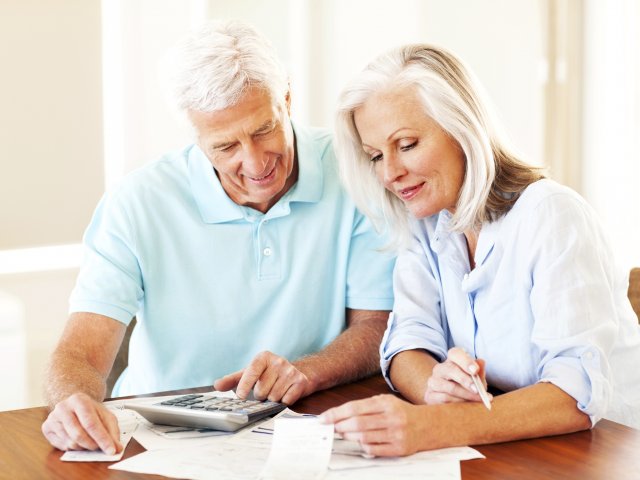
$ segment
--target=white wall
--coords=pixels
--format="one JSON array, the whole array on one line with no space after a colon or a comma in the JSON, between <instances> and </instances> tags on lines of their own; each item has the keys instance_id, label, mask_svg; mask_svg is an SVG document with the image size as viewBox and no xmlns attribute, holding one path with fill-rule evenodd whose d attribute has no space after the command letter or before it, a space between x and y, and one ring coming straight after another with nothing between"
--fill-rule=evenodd
<instances>
[{"instance_id":1,"label":"white wall","mask_svg":"<svg viewBox=\"0 0 640 480\"><path fill-rule=\"evenodd\" d=\"M23 316L19 331L14 329L11 335L24 338L25 343L24 350L26 358L17 357L4 349L0 351L0 364L23 371L26 376L22 381L17 381L16 388L24 389L22 404L0 401L0 410L30 407L43 404L43 391L44 369L53 348L63 329L67 318L68 298L78 273L77 269L64 269L54 271L11 274L0 275L0 291L16 299L22 304ZM11 385L3 384L2 388L3 392L11 390ZM15 346L15 340L10 343Z\"/></svg>"},{"instance_id":2,"label":"white wall","mask_svg":"<svg viewBox=\"0 0 640 480\"><path fill-rule=\"evenodd\" d=\"M2 66L0 81L0 143L2 147L0 185L0 223L3 227L0 237L0 250L34 246L78 242L96 202L102 193L103 182L100 33L100 0L73 1L21 0L3 0L0 4L0 55Z\"/></svg>"},{"instance_id":3,"label":"white wall","mask_svg":"<svg viewBox=\"0 0 640 480\"><path fill-rule=\"evenodd\" d=\"M252 23L271 40L290 73L293 99L292 114L295 120L318 126L332 127L335 103L342 86L377 54L389 48L408 42L430 42L446 47L463 58L478 74L516 146L531 162L542 163L542 86L540 82L541 44L540 14L537 0L486 0L482 2L471 0L398 0L391 2L384 0L277 0L266 2L255 0L237 0L232 2L204 1L203 15L211 19L239 18ZM155 64L161 57L164 49L181 35L176 25L187 27L189 4L179 9L174 1L139 1L122 3L127 22L139 24L136 30L124 31L124 38L131 38L124 55L127 108L125 116L127 138L126 161L122 171L126 172L155 158L168 148L178 148L190 140L188 131L170 114L158 87ZM163 17L174 19L171 29L167 31ZM501 28L487 28L497 22Z\"/></svg>"},{"instance_id":4,"label":"white wall","mask_svg":"<svg viewBox=\"0 0 640 480\"><path fill-rule=\"evenodd\" d=\"M585 59L584 120L584 178L583 183L585 196L596 209L609 233L622 268L640 267L640 46L640 4L635 0L622 0L604 3L597 0L587 0L586 5Z\"/></svg>"}]
</instances>

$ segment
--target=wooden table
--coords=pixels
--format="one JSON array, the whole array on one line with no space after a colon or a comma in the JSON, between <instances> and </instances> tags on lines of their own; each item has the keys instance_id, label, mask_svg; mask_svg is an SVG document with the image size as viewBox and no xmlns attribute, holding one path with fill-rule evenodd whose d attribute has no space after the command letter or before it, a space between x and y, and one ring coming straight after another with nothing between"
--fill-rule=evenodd
<instances>
[{"instance_id":1,"label":"wooden table","mask_svg":"<svg viewBox=\"0 0 640 480\"><path fill-rule=\"evenodd\" d=\"M640 432L609 421L601 421L594 429L573 434L474 447L485 455L486 459L461 462L462 479L559 479L563 478L580 479L640 479ZM0 412L0 479L114 479L163 478L155 475L143 475L107 469L108 463L73 463L60 461L61 452L52 448L41 434L40 427L47 414L47 409L39 408ZM381 377L374 377L356 383L320 392L302 400L292 407L295 411L310 413L319 413L326 409L352 399L364 398L375 394L389 392ZM133 439L125 451L124 459L139 453L145 450ZM211 387L187 390L183 392L207 391Z\"/></svg>"}]
</instances>

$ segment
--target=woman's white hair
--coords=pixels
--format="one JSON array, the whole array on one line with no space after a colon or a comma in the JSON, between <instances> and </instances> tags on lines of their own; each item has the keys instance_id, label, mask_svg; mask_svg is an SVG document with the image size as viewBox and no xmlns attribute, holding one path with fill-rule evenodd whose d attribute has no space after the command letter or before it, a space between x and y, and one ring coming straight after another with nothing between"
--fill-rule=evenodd
<instances>
[{"instance_id":1,"label":"woman's white hair","mask_svg":"<svg viewBox=\"0 0 640 480\"><path fill-rule=\"evenodd\" d=\"M342 91L338 101L335 142L342 181L360 210L370 218L379 231L388 231L392 246L399 247L405 244L410 235L408 213L402 201L385 189L374 173L373 163L363 149L361 140L354 122L354 112L375 93L398 88L415 87L420 100L419 107L458 143L465 156L465 175L450 226L453 231L461 232L478 226L490 218L486 208L487 201L496 173L496 161L493 147L502 145L481 99L480 87L470 71L453 55L437 47L417 43L394 49L376 58Z\"/></svg>"},{"instance_id":2,"label":"woman's white hair","mask_svg":"<svg viewBox=\"0 0 640 480\"><path fill-rule=\"evenodd\" d=\"M250 25L236 20L207 23L178 42L168 53L164 60L162 67L170 100L179 112L186 112L190 110L205 112L218 111L236 105L249 88L260 88L269 93L274 101L283 102L288 91L288 78L270 42Z\"/></svg>"}]
</instances>

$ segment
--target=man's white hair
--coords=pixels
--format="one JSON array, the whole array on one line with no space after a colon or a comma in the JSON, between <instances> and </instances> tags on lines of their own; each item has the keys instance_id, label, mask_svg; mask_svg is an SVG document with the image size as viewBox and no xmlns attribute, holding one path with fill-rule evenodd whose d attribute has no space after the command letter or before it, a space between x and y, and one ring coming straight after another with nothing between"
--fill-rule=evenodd
<instances>
[{"instance_id":1,"label":"man's white hair","mask_svg":"<svg viewBox=\"0 0 640 480\"><path fill-rule=\"evenodd\" d=\"M289 89L287 75L270 42L249 24L235 20L207 23L187 36L179 42L168 52L163 65L163 74L166 78L168 92L170 100L178 111L185 113L190 110L204 112L218 111L236 105L247 91L254 88L263 89L278 103L283 102Z\"/></svg>"}]
</instances>

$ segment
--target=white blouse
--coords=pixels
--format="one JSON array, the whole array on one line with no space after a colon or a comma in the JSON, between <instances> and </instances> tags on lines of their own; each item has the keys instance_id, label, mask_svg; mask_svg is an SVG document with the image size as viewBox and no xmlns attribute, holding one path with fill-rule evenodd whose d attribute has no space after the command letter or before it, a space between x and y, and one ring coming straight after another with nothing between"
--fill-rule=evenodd
<instances>
[{"instance_id":1,"label":"white blouse","mask_svg":"<svg viewBox=\"0 0 640 480\"><path fill-rule=\"evenodd\" d=\"M381 347L381 369L390 386L389 366L394 354L411 349L424 349L443 361L452 346L463 347L474 356L486 360L487 383L506 392L540 382L552 382L575 399L579 409L589 415L593 425L603 417L640 429L640 326L627 297L628 273L616 268L610 246L594 212L577 193L550 180L541 180L528 187L508 213L497 221L482 226L475 255L475 269L470 271L465 237L448 231L451 215L446 211L414 223L414 242L399 255L394 272L395 303Z\"/></svg>"}]
</instances>

